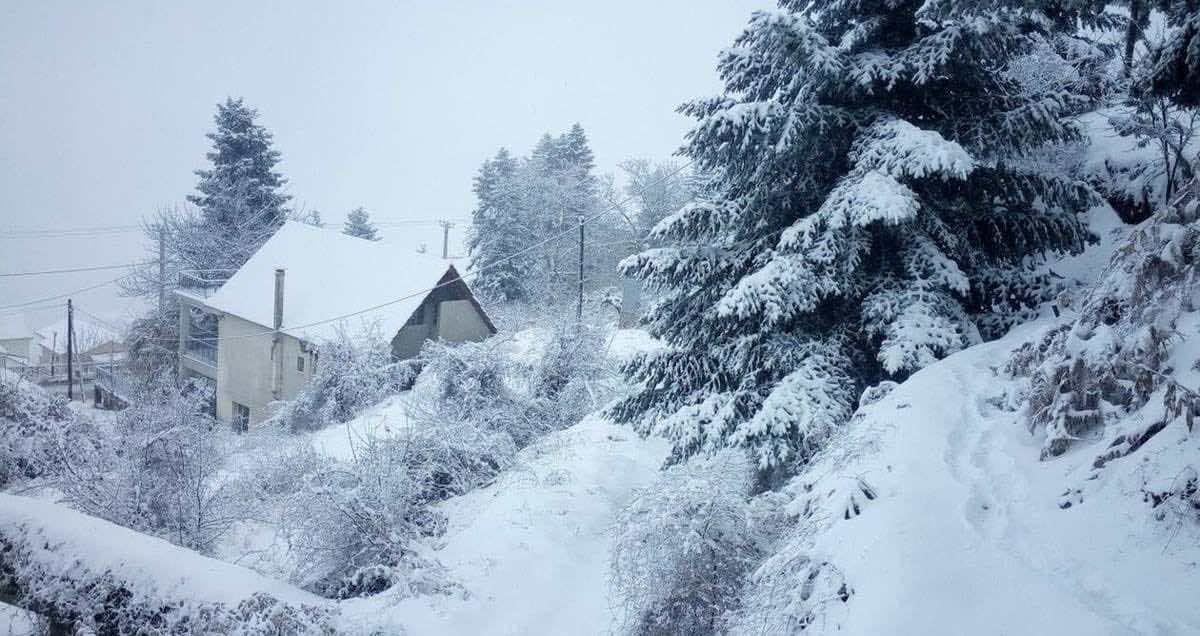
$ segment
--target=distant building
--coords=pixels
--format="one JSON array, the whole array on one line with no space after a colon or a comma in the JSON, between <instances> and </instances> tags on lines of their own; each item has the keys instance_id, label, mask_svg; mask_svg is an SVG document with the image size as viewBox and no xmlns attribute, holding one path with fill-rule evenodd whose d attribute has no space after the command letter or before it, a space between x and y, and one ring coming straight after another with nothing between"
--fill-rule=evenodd
<instances>
[{"instance_id":1,"label":"distant building","mask_svg":"<svg viewBox=\"0 0 1200 636\"><path fill-rule=\"evenodd\" d=\"M320 344L337 337L340 329L352 336L370 325L390 340L394 359L406 359L416 355L427 340L439 339L451 342L480 341L495 333L495 328L451 262L390 245L387 241L372 242L292 222L286 224L237 272L192 272L184 274L176 294L180 303L179 371L182 378L192 378L210 385L216 397L216 416L243 428L272 416L272 402L293 398L310 379L319 360Z\"/></svg>"},{"instance_id":2,"label":"distant building","mask_svg":"<svg viewBox=\"0 0 1200 636\"><path fill-rule=\"evenodd\" d=\"M118 331L105 325L85 318L77 311L72 321L74 331L73 340L74 363L78 365L81 371L90 376L94 356L100 355L111 358L126 351L124 340ZM56 376L65 373L68 339L68 320L64 317L57 321L43 326L37 329L39 356L39 364L44 367L54 367Z\"/></svg>"},{"instance_id":3,"label":"distant building","mask_svg":"<svg viewBox=\"0 0 1200 636\"><path fill-rule=\"evenodd\" d=\"M38 364L40 350L38 342L38 337L34 330L29 328L23 316L19 315L0 316L0 347L3 351L0 355L0 367L12 370Z\"/></svg>"}]
</instances>

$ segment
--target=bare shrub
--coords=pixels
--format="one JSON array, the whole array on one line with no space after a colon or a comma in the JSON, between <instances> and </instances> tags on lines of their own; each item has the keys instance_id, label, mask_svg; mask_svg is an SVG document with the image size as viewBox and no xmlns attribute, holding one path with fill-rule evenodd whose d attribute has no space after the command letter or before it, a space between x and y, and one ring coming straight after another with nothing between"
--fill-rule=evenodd
<instances>
[{"instance_id":1,"label":"bare shrub","mask_svg":"<svg viewBox=\"0 0 1200 636\"><path fill-rule=\"evenodd\" d=\"M140 392L127 409L116 415L112 430L91 439L96 443L83 446L71 444L68 436L59 435L55 440L55 462L59 485L67 502L76 509L126 527L164 538L176 544L209 554L244 513L245 500L221 474L228 453L229 433L205 411L209 396L197 386L180 391L166 378Z\"/></svg>"},{"instance_id":2,"label":"bare shrub","mask_svg":"<svg viewBox=\"0 0 1200 636\"><path fill-rule=\"evenodd\" d=\"M287 403L274 418L292 431L315 430L331 424L349 421L366 409L409 387L416 375L416 366L408 361L392 362L391 347L376 326L368 326L352 335L340 328L335 338L320 344L319 358L310 381L295 398Z\"/></svg>"},{"instance_id":3,"label":"bare shrub","mask_svg":"<svg viewBox=\"0 0 1200 636\"><path fill-rule=\"evenodd\" d=\"M610 562L611 576L611 598L618 608L620 632L632 634L706 634L718 632L726 615L737 607L739 595L746 577L765 556L769 541L782 527L767 509L751 504L750 494L753 486L752 466L740 449L666 468L657 484L640 491L618 517Z\"/></svg>"}]
</instances>

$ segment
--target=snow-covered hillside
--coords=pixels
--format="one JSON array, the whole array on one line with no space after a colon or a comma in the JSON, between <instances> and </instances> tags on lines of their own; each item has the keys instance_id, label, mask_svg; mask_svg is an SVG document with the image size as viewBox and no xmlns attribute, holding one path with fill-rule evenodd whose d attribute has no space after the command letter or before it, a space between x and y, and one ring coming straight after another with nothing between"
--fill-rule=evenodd
<instances>
[{"instance_id":1,"label":"snow-covered hillside","mask_svg":"<svg viewBox=\"0 0 1200 636\"><path fill-rule=\"evenodd\" d=\"M1200 545L1193 531L1154 523L1149 506L1140 495L1137 468L1108 476L1082 505L1070 505L1062 499L1074 476L1090 467L1095 453L1081 452L1051 461L1039 461L1040 440L1029 434L1018 412L1003 408L1011 382L1000 372L1013 350L1037 330L1028 326L1001 340L968 349L919 372L879 402L863 407L850 425L795 486L794 513L805 519L786 547L760 571L741 628L748 633L786 633L808 619L815 633L872 634L1038 634L1196 633L1200 628L1200 606L1194 602L1200 587ZM783 583L800 579L796 570L811 572L810 586L784 588ZM1162 444L1191 443L1173 437Z\"/></svg>"}]
</instances>

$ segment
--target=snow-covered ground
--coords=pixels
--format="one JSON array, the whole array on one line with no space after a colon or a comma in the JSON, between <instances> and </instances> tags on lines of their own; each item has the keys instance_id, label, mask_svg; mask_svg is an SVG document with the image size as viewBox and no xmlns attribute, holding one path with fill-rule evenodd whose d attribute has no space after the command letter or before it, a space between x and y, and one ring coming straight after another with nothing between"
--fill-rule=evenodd
<instances>
[{"instance_id":1,"label":"snow-covered ground","mask_svg":"<svg viewBox=\"0 0 1200 636\"><path fill-rule=\"evenodd\" d=\"M1134 470L1117 471L1089 493L1087 501L1064 508L1064 496L1095 457L1094 449L1084 449L1050 461L1038 461L1041 441L1031 436L1015 412L1001 408L1007 386L997 370L1035 327L1028 326L999 341L973 347L922 370L882 400L861 410L859 418L803 478L813 492L796 503L822 506L806 536L789 548L833 563L853 591L847 603L828 603L818 615L816 633L863 634L1200 634L1200 544L1195 536L1170 536L1180 528L1156 523L1139 493Z\"/></svg>"},{"instance_id":2,"label":"snow-covered ground","mask_svg":"<svg viewBox=\"0 0 1200 636\"><path fill-rule=\"evenodd\" d=\"M464 589L463 595L422 597L397 600L389 594L342 603L342 620L349 631L403 629L412 634L607 634L612 621L607 598L610 529L617 512L628 502L635 489L652 484L668 449L662 440L642 440L627 429L591 416L581 424L551 436L522 452L520 464L495 484L450 501L445 506L451 525L438 557Z\"/></svg>"},{"instance_id":3,"label":"snow-covered ground","mask_svg":"<svg viewBox=\"0 0 1200 636\"><path fill-rule=\"evenodd\" d=\"M970 348L918 372L877 403L865 407L793 487L795 513L815 509L784 549L833 566L851 591L845 603L835 597L822 603L809 633L870 634L1200 634L1200 539L1195 530L1156 520L1141 494L1143 465L1180 444L1196 444L1185 435L1162 433L1138 455L1112 462L1101 476L1088 480L1096 449L1085 445L1051 461L1039 461L1042 439L1029 433L1012 401L1017 384L1000 370L1015 348L1055 323L1048 318L1020 327L1001 340ZM463 634L603 634L613 627L608 568L614 519L638 489L653 485L669 447L593 415L573 428L551 435L521 452L517 466L489 486L443 503L450 527L436 556L462 590L456 594L404 598L392 593L340 602L340 627L348 633ZM311 436L316 449L343 459L353 449L355 436L385 434L404 424L405 396L398 396L349 423ZM658 345L643 333L629 331L612 337L609 354L619 359ZM246 593L223 576L190 577L206 596ZM90 547L124 569L150 558L107 543ZM306 594L236 569L240 578L300 602L316 600ZM112 532L61 531L73 541L107 541ZM525 334L508 344L518 352L535 350L536 334ZM0 611L0 623L25 628L21 616ZM1094 265L1091 258L1070 265L1081 272ZM233 567L203 559L205 569ZM795 590L776 591L784 603ZM754 632L777 633L764 623ZM44 513L35 501L27 514Z\"/></svg>"}]
</instances>

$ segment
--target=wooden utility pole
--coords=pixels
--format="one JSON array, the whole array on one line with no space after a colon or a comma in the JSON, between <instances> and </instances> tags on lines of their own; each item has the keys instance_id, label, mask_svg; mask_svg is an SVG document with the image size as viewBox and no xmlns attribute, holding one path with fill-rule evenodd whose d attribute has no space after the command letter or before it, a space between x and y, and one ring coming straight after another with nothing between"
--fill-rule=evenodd
<instances>
[{"instance_id":1,"label":"wooden utility pole","mask_svg":"<svg viewBox=\"0 0 1200 636\"><path fill-rule=\"evenodd\" d=\"M160 316L165 313L165 240L163 226L159 225L158 248L159 253L158 260L158 299Z\"/></svg>"},{"instance_id":2,"label":"wooden utility pole","mask_svg":"<svg viewBox=\"0 0 1200 636\"><path fill-rule=\"evenodd\" d=\"M53 378L55 371L55 367L57 346L56 342L57 338L57 331L52 332L52 344L50 358L50 377Z\"/></svg>"},{"instance_id":3,"label":"wooden utility pole","mask_svg":"<svg viewBox=\"0 0 1200 636\"><path fill-rule=\"evenodd\" d=\"M67 305L67 389L68 400L73 400L73 309L72 300L68 298Z\"/></svg>"},{"instance_id":4,"label":"wooden utility pole","mask_svg":"<svg viewBox=\"0 0 1200 636\"><path fill-rule=\"evenodd\" d=\"M578 218L579 240L578 279L577 322L582 322L583 296L584 294L584 218L581 214Z\"/></svg>"},{"instance_id":5,"label":"wooden utility pole","mask_svg":"<svg viewBox=\"0 0 1200 636\"><path fill-rule=\"evenodd\" d=\"M443 242L442 259L449 259L448 241L449 243L449 230L455 226L454 223L447 220L441 220L437 222L443 229Z\"/></svg>"}]
</instances>

